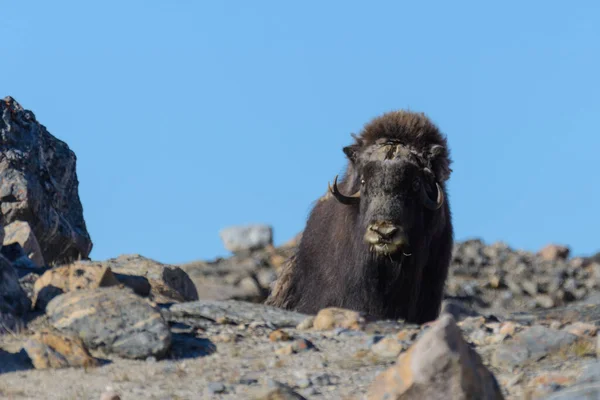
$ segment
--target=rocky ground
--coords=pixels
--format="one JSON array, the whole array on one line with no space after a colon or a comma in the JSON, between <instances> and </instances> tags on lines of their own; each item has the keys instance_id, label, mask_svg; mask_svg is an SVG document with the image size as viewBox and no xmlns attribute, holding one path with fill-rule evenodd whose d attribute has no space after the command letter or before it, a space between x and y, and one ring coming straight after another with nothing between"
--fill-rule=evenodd
<instances>
[{"instance_id":1,"label":"rocky ground","mask_svg":"<svg viewBox=\"0 0 600 400\"><path fill-rule=\"evenodd\" d=\"M122 398L176 399L291 398L324 399L384 399L386 393L403 393L408 398L435 398L421 390L432 390L441 398L461 391L477 398L576 398L573 393L600 396L600 368L597 329L600 324L600 264L594 259L568 258L568 249L550 245L537 254L513 250L502 244L487 245L475 240L457 243L442 316L435 322L424 326L408 325L400 321L371 321L349 310L324 309L316 318L261 305L279 266L295 245L293 241L277 249L267 241L258 249L242 251L233 257L178 266L165 265L134 254L104 261L83 261L50 268L40 274L19 268L20 282L34 310L18 328L0 335L0 394L6 398L89 399L110 398L111 390ZM453 379L468 382L467 389L452 386ZM430 369L439 364L447 365L439 371Z\"/></svg>"},{"instance_id":2,"label":"rocky ground","mask_svg":"<svg viewBox=\"0 0 600 400\"><path fill-rule=\"evenodd\" d=\"M282 246L273 247L270 226L229 227L219 234L232 256L171 266L139 255L124 255L108 260L87 260L92 243L86 230L77 191L74 154L35 120L35 116L10 98L0 101L0 307L0 398L13 399L501 399L567 399L600 398L600 259L600 255L587 258L571 257L566 246L550 245L535 253L512 249L504 244L470 240L456 243L441 316L434 322L420 326L397 321L376 321L349 310L328 308L311 317L262 305L283 263L295 249L299 236Z\"/></svg>"}]
</instances>

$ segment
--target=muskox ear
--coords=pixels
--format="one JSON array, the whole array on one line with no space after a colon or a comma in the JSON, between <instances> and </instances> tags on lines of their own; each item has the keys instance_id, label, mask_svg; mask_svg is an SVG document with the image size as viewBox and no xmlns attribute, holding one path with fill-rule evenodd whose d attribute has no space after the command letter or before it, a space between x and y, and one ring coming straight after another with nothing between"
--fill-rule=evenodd
<instances>
[{"instance_id":1,"label":"muskox ear","mask_svg":"<svg viewBox=\"0 0 600 400\"><path fill-rule=\"evenodd\" d=\"M350 145L343 148L343 151L347 157L351 162L355 163L358 157L359 145L357 144L352 144L354 145Z\"/></svg>"},{"instance_id":2,"label":"muskox ear","mask_svg":"<svg viewBox=\"0 0 600 400\"><path fill-rule=\"evenodd\" d=\"M435 144L430 147L426 155L427 160L433 171L437 179L442 182L447 180L451 173L449 156L446 148L441 145Z\"/></svg>"}]
</instances>

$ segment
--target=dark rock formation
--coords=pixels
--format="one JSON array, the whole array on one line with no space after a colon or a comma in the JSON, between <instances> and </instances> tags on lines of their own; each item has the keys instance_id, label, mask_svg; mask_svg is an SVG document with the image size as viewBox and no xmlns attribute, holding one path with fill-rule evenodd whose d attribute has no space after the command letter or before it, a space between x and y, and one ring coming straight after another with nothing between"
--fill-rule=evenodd
<instances>
[{"instance_id":1,"label":"dark rock formation","mask_svg":"<svg viewBox=\"0 0 600 400\"><path fill-rule=\"evenodd\" d=\"M78 193L78 181L76 171L76 157L66 144L49 133L44 126L39 123L32 112L24 109L12 97L6 97L0 104L0 223L7 225L14 221L27 221L33 230L41 248L43 258L49 264L62 264L81 258L86 260L92 248L92 243L83 216L83 210Z\"/></svg>"}]
</instances>

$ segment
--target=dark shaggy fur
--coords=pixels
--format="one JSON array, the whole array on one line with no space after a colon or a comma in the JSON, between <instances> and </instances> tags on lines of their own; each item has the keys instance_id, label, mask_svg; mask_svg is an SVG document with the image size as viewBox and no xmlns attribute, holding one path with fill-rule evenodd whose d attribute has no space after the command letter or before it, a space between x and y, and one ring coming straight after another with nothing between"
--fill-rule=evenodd
<instances>
[{"instance_id":1,"label":"dark shaggy fur","mask_svg":"<svg viewBox=\"0 0 600 400\"><path fill-rule=\"evenodd\" d=\"M266 304L312 314L326 307L339 307L361 311L375 318L404 319L411 322L422 323L434 320L438 316L451 257L453 238L451 215L445 184L451 173L451 162L446 140L435 125L422 113L400 111L387 113L372 120L355 139L355 143L344 148L348 163L343 179L338 185L340 192L348 195L361 189L360 204L342 204L330 193L318 200L310 214L296 253L283 268ZM409 246L402 251L391 254L376 253L363 238L370 225L377 220L391 221L404 232ZM436 197L436 181L446 198L439 209L424 208L417 195L420 182L429 196Z\"/></svg>"}]
</instances>

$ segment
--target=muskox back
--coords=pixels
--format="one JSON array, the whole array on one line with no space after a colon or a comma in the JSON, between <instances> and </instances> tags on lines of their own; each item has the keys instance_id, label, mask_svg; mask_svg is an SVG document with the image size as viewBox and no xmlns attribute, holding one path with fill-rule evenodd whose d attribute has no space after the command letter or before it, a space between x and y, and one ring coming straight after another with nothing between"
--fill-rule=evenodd
<instances>
[{"instance_id":1,"label":"muskox back","mask_svg":"<svg viewBox=\"0 0 600 400\"><path fill-rule=\"evenodd\" d=\"M342 181L337 184L337 177L327 194L318 200L311 211L296 252L284 266L266 304L312 314L326 307L340 307L360 311L377 318L404 319L411 322L423 323L435 319L439 312L452 253L453 233L450 208L445 184L451 174L449 153L446 140L428 118L422 114L401 111L387 113L371 121L355 139L355 143L343 149L349 161Z\"/></svg>"}]
</instances>

